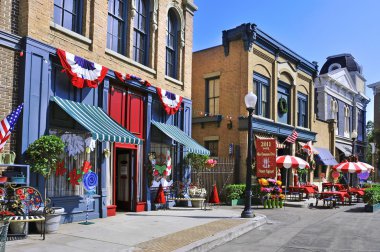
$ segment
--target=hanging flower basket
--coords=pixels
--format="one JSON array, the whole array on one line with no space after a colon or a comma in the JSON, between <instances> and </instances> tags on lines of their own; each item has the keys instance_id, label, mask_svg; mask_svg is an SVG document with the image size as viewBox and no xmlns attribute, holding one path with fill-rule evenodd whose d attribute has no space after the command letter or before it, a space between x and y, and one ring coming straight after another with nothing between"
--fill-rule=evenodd
<instances>
[{"instance_id":1,"label":"hanging flower basket","mask_svg":"<svg viewBox=\"0 0 380 252\"><path fill-rule=\"evenodd\" d=\"M286 114L288 111L288 106L287 102L285 98L281 97L278 102L278 109L281 114Z\"/></svg>"}]
</instances>

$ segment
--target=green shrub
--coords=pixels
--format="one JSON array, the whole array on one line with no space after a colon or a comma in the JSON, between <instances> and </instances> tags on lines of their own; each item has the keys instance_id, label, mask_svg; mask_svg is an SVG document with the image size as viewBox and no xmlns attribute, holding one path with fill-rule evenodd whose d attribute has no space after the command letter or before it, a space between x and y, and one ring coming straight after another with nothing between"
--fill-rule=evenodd
<instances>
[{"instance_id":1,"label":"green shrub","mask_svg":"<svg viewBox=\"0 0 380 252\"><path fill-rule=\"evenodd\" d=\"M363 197L363 201L369 205L374 205L378 203L380 203L380 187L378 186L374 186L376 187L368 188L366 189Z\"/></svg>"},{"instance_id":2,"label":"green shrub","mask_svg":"<svg viewBox=\"0 0 380 252\"><path fill-rule=\"evenodd\" d=\"M228 200L235 199L244 198L245 194L245 188L246 188L245 184L231 184L226 186L226 197Z\"/></svg>"}]
</instances>

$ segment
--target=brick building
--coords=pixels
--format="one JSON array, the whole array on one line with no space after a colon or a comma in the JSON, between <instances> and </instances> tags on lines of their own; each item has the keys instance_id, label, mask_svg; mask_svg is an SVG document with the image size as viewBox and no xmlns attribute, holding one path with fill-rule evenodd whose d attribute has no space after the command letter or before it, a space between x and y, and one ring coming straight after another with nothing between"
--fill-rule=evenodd
<instances>
[{"instance_id":1,"label":"brick building","mask_svg":"<svg viewBox=\"0 0 380 252\"><path fill-rule=\"evenodd\" d=\"M317 64L308 61L268 35L253 24L243 24L235 28L223 32L223 44L195 52L193 56L193 83L192 87L193 109L193 137L211 151L213 156L234 156L237 161L236 181L243 182L246 174L245 162L247 150L247 112L244 102L244 96L251 90L257 95L258 99L253 118L253 131L256 137L264 137L275 138L278 143L277 155L294 154L300 149L298 142L303 143L310 141L315 142L317 133L322 134L318 137L328 139L320 145L316 141L315 146L322 147L329 152L330 148L329 133L324 129L329 127L327 122L316 122L314 115L314 79L317 74ZM282 144L294 129L298 132L297 144ZM282 178L285 179L285 169L282 169ZM290 184L294 176L289 176Z\"/></svg>"},{"instance_id":2,"label":"brick building","mask_svg":"<svg viewBox=\"0 0 380 252\"><path fill-rule=\"evenodd\" d=\"M179 142L179 136L168 137L169 126L175 127L179 134L191 135L191 73L192 55L193 16L197 8L192 0L115 0L55 1L49 0L33 1L3 0L1 4L0 50L6 59L2 65L0 94L1 100L0 115L4 116L20 102L24 102L23 116L19 120L17 133L21 136L16 143L12 140L7 148L16 149L19 160L29 145L43 134L67 135L81 139L97 138L94 152L79 152L74 155L65 154L64 158L69 172L75 167L80 167L83 160L90 160L94 170L100 177L94 204L94 211L90 213L90 218L105 217L117 208L132 211L151 209L151 179L148 175L151 171L150 154L154 153L157 161L171 163L172 170L164 175L155 176L153 179L180 180L182 173L179 165L185 151L209 152L202 147L187 149L187 142ZM80 186L71 186L65 176L51 178L48 190L54 206L65 206L67 214L64 222L83 219L85 205L81 198L85 190ZM84 111L87 105L98 107L115 121L107 126L99 124L99 118L89 118ZM74 84L74 80L99 72L105 73L101 81L85 82L84 89ZM71 77L64 62L68 63L72 70L79 66L82 72ZM129 135L125 137L104 133L117 129ZM34 174L30 182L41 189L42 183ZM175 111L167 112L166 100L176 105ZM80 114L75 116L70 109L75 107ZM91 123L100 126L91 132ZM90 88L89 84L94 84L96 88ZM120 130L114 122L122 126ZM63 50L58 58L59 49ZM74 62L71 66L70 59ZM96 112L99 117L101 112Z\"/></svg>"}]
</instances>

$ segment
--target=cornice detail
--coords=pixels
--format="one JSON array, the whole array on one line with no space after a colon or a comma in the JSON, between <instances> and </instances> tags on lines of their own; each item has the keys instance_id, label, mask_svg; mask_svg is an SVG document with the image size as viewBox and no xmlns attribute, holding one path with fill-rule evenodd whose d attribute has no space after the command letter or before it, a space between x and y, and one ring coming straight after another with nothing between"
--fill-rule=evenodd
<instances>
[{"instance_id":1,"label":"cornice detail","mask_svg":"<svg viewBox=\"0 0 380 252\"><path fill-rule=\"evenodd\" d=\"M270 63L272 63L276 60L272 58L259 50L255 48L253 48L253 54L254 54L265 60Z\"/></svg>"}]
</instances>

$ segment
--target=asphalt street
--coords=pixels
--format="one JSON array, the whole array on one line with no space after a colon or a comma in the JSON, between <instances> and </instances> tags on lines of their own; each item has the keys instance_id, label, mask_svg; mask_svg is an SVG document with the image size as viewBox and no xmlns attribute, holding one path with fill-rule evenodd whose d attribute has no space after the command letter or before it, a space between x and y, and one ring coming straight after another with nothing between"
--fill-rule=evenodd
<instances>
[{"instance_id":1,"label":"asphalt street","mask_svg":"<svg viewBox=\"0 0 380 252\"><path fill-rule=\"evenodd\" d=\"M380 251L380 238L379 234L380 220L380 212L375 213L368 213L364 212L364 203L359 203L351 206L341 206L337 209L317 208L305 208L287 207L284 209L254 209L255 213L263 214L267 216L267 221L268 225L264 225L245 234L213 250L215 252L246 251L273 252L324 251Z\"/></svg>"}]
</instances>

